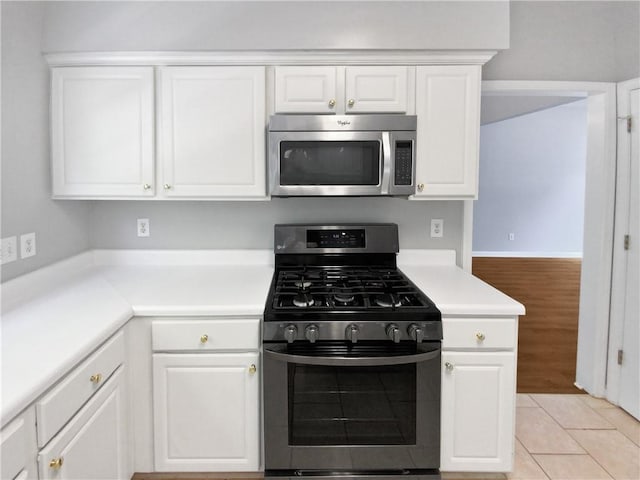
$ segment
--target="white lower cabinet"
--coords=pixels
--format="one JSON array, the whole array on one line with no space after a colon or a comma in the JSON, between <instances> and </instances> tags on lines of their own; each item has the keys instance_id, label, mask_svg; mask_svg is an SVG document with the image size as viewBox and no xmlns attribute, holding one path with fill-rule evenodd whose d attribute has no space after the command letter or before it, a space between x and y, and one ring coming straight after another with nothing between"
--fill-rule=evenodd
<instances>
[{"instance_id":1,"label":"white lower cabinet","mask_svg":"<svg viewBox=\"0 0 640 480\"><path fill-rule=\"evenodd\" d=\"M512 470L515 446L516 369L518 317L448 316L442 318L443 329L441 435L441 470L448 472L508 472Z\"/></svg>"},{"instance_id":2,"label":"white lower cabinet","mask_svg":"<svg viewBox=\"0 0 640 480\"><path fill-rule=\"evenodd\" d=\"M36 445L35 412L33 406L31 406L1 429L0 434L0 479L28 480L35 480L37 477L35 458Z\"/></svg>"},{"instance_id":3,"label":"white lower cabinet","mask_svg":"<svg viewBox=\"0 0 640 480\"><path fill-rule=\"evenodd\" d=\"M260 440L259 417L259 397L258 352L226 353L153 354L154 437L155 471L245 471L257 471L259 467L259 448Z\"/></svg>"},{"instance_id":4,"label":"white lower cabinet","mask_svg":"<svg viewBox=\"0 0 640 480\"><path fill-rule=\"evenodd\" d=\"M38 456L39 480L51 479L104 480L125 479L130 477L127 464L128 446L125 416L126 408L125 383L123 371L124 367L120 367L92 398L40 452Z\"/></svg>"},{"instance_id":5,"label":"white lower cabinet","mask_svg":"<svg viewBox=\"0 0 640 480\"><path fill-rule=\"evenodd\" d=\"M442 419L441 470L460 472L499 472L510 471L513 465L514 435L515 384L515 355L514 351L502 352L486 352L482 351L460 352L445 351L442 355Z\"/></svg>"}]
</instances>

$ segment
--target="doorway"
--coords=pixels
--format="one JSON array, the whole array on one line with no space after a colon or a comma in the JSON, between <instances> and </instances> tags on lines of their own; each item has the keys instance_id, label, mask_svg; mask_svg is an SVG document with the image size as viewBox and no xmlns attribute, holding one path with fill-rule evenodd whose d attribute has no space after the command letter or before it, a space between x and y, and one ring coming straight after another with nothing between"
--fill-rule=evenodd
<instances>
[{"instance_id":1,"label":"doorway","mask_svg":"<svg viewBox=\"0 0 640 480\"><path fill-rule=\"evenodd\" d=\"M587 103L587 149L586 160L583 253L579 283L579 319L575 381L575 385L597 396L605 396L609 303L611 284L611 269L614 217L616 149L615 128L616 107L615 102L615 85L606 83L500 81L483 82L483 95L542 97L584 97ZM551 349L542 353L542 358L549 362L557 352ZM540 371L545 368L545 361L538 361L536 367ZM469 245L471 240L467 238L465 245ZM469 216L465 219L469 225Z\"/></svg>"}]
</instances>

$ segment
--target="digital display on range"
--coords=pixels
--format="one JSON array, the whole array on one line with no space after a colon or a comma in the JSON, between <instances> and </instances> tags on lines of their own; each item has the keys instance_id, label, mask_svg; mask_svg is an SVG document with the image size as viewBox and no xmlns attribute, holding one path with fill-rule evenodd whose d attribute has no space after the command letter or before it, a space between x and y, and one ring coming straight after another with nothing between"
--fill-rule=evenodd
<instances>
[{"instance_id":1,"label":"digital display on range","mask_svg":"<svg viewBox=\"0 0 640 480\"><path fill-rule=\"evenodd\" d=\"M307 230L306 244L307 248L365 248L365 229L351 229L349 230Z\"/></svg>"}]
</instances>

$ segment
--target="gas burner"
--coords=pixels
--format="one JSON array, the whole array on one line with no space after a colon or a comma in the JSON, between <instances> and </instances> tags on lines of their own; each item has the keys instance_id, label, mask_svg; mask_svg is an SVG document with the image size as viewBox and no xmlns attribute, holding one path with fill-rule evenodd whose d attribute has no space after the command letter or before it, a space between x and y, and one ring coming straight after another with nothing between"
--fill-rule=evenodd
<instances>
[{"instance_id":1,"label":"gas burner","mask_svg":"<svg viewBox=\"0 0 640 480\"><path fill-rule=\"evenodd\" d=\"M386 294L379 295L375 297L375 305L385 308L396 307L400 307L402 304L402 300L397 297L393 294L389 293L384 293Z\"/></svg>"},{"instance_id":2,"label":"gas burner","mask_svg":"<svg viewBox=\"0 0 640 480\"><path fill-rule=\"evenodd\" d=\"M355 303L355 295L347 293L334 293L333 296L334 301L341 305L349 305Z\"/></svg>"},{"instance_id":3,"label":"gas burner","mask_svg":"<svg viewBox=\"0 0 640 480\"><path fill-rule=\"evenodd\" d=\"M307 293L301 292L296 295L293 299L293 304L297 307L301 308L305 308L314 306L315 302L313 297Z\"/></svg>"},{"instance_id":4,"label":"gas burner","mask_svg":"<svg viewBox=\"0 0 640 480\"><path fill-rule=\"evenodd\" d=\"M294 282L294 285L298 288L305 290L311 286L311 281L305 280L303 277L302 279Z\"/></svg>"}]
</instances>

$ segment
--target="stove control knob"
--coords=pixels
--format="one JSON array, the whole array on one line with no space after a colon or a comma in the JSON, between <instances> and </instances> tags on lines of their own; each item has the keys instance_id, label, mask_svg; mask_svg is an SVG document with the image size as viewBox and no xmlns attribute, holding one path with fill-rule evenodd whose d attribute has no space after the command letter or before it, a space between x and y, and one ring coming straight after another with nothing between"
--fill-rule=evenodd
<instances>
[{"instance_id":1,"label":"stove control knob","mask_svg":"<svg viewBox=\"0 0 640 480\"><path fill-rule=\"evenodd\" d=\"M358 340L359 330L358 326L354 324L351 324L346 327L345 335L347 340L348 340L355 344Z\"/></svg>"},{"instance_id":2,"label":"stove control knob","mask_svg":"<svg viewBox=\"0 0 640 480\"><path fill-rule=\"evenodd\" d=\"M296 339L297 335L297 327L294 325L288 325L284 330L284 336L285 340L289 343L291 343Z\"/></svg>"},{"instance_id":3,"label":"stove control knob","mask_svg":"<svg viewBox=\"0 0 640 480\"><path fill-rule=\"evenodd\" d=\"M305 330L305 335L307 339L308 340L312 343L315 343L319 336L319 330L317 326L313 324L308 326L307 326Z\"/></svg>"},{"instance_id":4,"label":"stove control knob","mask_svg":"<svg viewBox=\"0 0 640 480\"><path fill-rule=\"evenodd\" d=\"M389 324L386 329L386 333L390 340L391 340L395 343L399 343L400 341L401 332L399 328L396 324Z\"/></svg>"},{"instance_id":5,"label":"stove control knob","mask_svg":"<svg viewBox=\"0 0 640 480\"><path fill-rule=\"evenodd\" d=\"M424 338L424 331L422 327L416 324L411 324L408 328L408 333L410 337L418 343L422 342Z\"/></svg>"}]
</instances>

